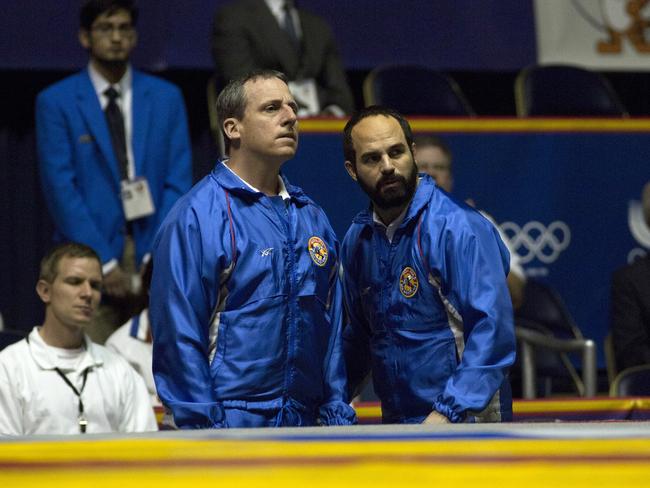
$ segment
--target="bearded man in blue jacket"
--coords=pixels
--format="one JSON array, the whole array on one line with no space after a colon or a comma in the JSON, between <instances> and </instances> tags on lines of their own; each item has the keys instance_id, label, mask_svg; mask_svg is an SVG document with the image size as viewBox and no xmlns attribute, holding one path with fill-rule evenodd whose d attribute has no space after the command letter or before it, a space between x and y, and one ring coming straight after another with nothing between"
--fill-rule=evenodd
<instances>
[{"instance_id":1,"label":"bearded man in blue jacket","mask_svg":"<svg viewBox=\"0 0 650 488\"><path fill-rule=\"evenodd\" d=\"M346 425L356 422L354 411L347 402L346 376L341 347L342 293L338 276L339 245L323 211L300 190L279 174L283 163L294 156L298 145L297 106L282 72L258 71L230 82L217 99L217 111L229 157L217 163L214 170L178 201L163 224L154 244L154 267L150 304L153 338L153 368L158 394L178 428L260 427L320 425Z\"/></svg>"},{"instance_id":2,"label":"bearded man in blue jacket","mask_svg":"<svg viewBox=\"0 0 650 488\"><path fill-rule=\"evenodd\" d=\"M510 256L493 225L475 210L455 200L437 186L429 176L416 173L416 150L410 126L400 114L389 108L374 106L362 110L352 117L344 129L345 166L349 174L371 198L371 207L356 216L345 237L341 251L345 302L349 320L344 332L344 348L351 392L356 390L371 371L375 391L381 400L383 423L433 423L510 420L512 415L511 395L507 372L515 357L515 342L511 303L506 283Z\"/></svg>"}]
</instances>

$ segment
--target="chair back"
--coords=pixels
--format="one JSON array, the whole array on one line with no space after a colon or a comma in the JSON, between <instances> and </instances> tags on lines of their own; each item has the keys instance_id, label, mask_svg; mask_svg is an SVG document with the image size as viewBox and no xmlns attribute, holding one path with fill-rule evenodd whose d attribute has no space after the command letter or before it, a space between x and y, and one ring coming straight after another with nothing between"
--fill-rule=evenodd
<instances>
[{"instance_id":1,"label":"chair back","mask_svg":"<svg viewBox=\"0 0 650 488\"><path fill-rule=\"evenodd\" d=\"M595 346L592 341L584 339L579 329L558 293L551 286L534 279L529 279L526 284L523 303L515 315L515 323L518 340L519 353L513 369L513 379L520 375L527 381L533 381L530 375L530 365L526 365L526 360L523 347L534 347L534 369L536 378L543 381L535 381L538 391L522 391L523 395L528 397L552 395L560 387L560 391L583 395L595 393ZM582 352L583 372L585 379L581 378L573 364L569 354ZM585 364L585 354L587 350L589 365Z\"/></svg>"},{"instance_id":2,"label":"chair back","mask_svg":"<svg viewBox=\"0 0 650 488\"><path fill-rule=\"evenodd\" d=\"M618 369L616 365L615 352L613 344L613 339L610 331L606 336L603 343L608 383L611 387L615 380L618 373Z\"/></svg>"},{"instance_id":3,"label":"chair back","mask_svg":"<svg viewBox=\"0 0 650 488\"><path fill-rule=\"evenodd\" d=\"M537 280L529 279L526 284L523 303L516 313L516 318L522 323L526 323L533 328L543 327L543 332L547 332L555 337L563 339L582 339L582 334L557 291L550 286Z\"/></svg>"},{"instance_id":4,"label":"chair back","mask_svg":"<svg viewBox=\"0 0 650 488\"><path fill-rule=\"evenodd\" d=\"M562 65L533 65L521 70L515 81L515 99L518 116L597 116L626 117L628 114L608 81L598 73L574 66Z\"/></svg>"},{"instance_id":5,"label":"chair back","mask_svg":"<svg viewBox=\"0 0 650 488\"><path fill-rule=\"evenodd\" d=\"M610 388L610 396L614 397L621 396L650 396L650 364L631 367L624 370L619 373Z\"/></svg>"},{"instance_id":6,"label":"chair back","mask_svg":"<svg viewBox=\"0 0 650 488\"><path fill-rule=\"evenodd\" d=\"M363 84L364 101L366 106L375 105L385 105L408 115L448 116L471 116L475 113L454 80L447 74L419 66L384 66L372 70L366 77Z\"/></svg>"}]
</instances>

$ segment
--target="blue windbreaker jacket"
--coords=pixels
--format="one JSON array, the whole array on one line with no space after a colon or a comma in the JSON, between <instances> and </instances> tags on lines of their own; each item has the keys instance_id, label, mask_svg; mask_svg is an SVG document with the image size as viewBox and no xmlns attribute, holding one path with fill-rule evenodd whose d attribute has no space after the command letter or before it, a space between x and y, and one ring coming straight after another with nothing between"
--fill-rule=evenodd
<instances>
[{"instance_id":1,"label":"blue windbreaker jacket","mask_svg":"<svg viewBox=\"0 0 650 488\"><path fill-rule=\"evenodd\" d=\"M342 253L344 295L349 322L344 332L344 347L350 386L352 392L372 370L374 388L382 403L382 414L384 423L420 423L433 409L455 422L475 420L511 420L511 394L506 372L515 359L515 342L511 303L506 283L510 256L493 225L473 209L454 200L435 185L429 176L420 175L419 185L403 221L390 243L381 225L374 223L371 208L356 216L343 242Z\"/></svg>"},{"instance_id":2,"label":"blue windbreaker jacket","mask_svg":"<svg viewBox=\"0 0 650 488\"><path fill-rule=\"evenodd\" d=\"M150 304L153 338L153 368L158 394L179 428L192 428L334 424L350 424L356 421L354 411L347 403L346 376L341 344L342 295L338 274L339 245L323 211L298 188L285 183L290 199L285 203L280 196L270 197L251 189L220 162L214 170L177 203L161 227L154 246L154 268Z\"/></svg>"}]
</instances>

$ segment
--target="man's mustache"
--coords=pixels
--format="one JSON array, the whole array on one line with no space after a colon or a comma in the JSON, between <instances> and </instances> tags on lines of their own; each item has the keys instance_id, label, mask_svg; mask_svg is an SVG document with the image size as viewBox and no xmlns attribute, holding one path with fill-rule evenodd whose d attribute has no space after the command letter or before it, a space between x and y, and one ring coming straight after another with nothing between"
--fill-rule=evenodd
<instances>
[{"instance_id":1,"label":"man's mustache","mask_svg":"<svg viewBox=\"0 0 650 488\"><path fill-rule=\"evenodd\" d=\"M377 189L379 189L386 185L398 182L404 184L402 185L406 185L406 180L403 176L399 175L389 175L391 176L386 176L381 178L376 185Z\"/></svg>"}]
</instances>

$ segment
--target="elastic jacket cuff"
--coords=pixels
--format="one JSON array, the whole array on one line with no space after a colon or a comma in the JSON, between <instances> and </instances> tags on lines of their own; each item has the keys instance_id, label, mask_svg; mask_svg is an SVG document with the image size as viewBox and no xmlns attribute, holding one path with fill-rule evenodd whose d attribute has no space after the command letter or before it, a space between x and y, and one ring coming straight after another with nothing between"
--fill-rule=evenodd
<instances>
[{"instance_id":1,"label":"elastic jacket cuff","mask_svg":"<svg viewBox=\"0 0 650 488\"><path fill-rule=\"evenodd\" d=\"M173 417L173 421L176 427L182 429L207 429L222 428L226 427L226 420L223 406L220 402L214 403L183 403L175 403L172 409Z\"/></svg>"},{"instance_id":2,"label":"elastic jacket cuff","mask_svg":"<svg viewBox=\"0 0 650 488\"><path fill-rule=\"evenodd\" d=\"M456 411L445 402L444 402L440 396L433 405L432 409L441 414L445 416L453 423L461 423L465 421L466 417L466 413L461 411L461 412Z\"/></svg>"},{"instance_id":3,"label":"elastic jacket cuff","mask_svg":"<svg viewBox=\"0 0 650 488\"><path fill-rule=\"evenodd\" d=\"M353 425L357 423L357 419L355 411L351 406L344 402L340 401L335 401L323 405L319 407L319 424L325 426L348 425Z\"/></svg>"}]
</instances>

